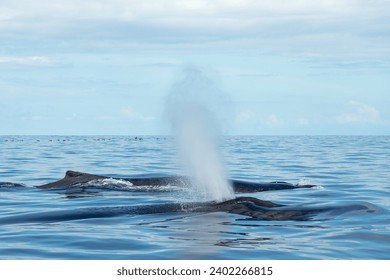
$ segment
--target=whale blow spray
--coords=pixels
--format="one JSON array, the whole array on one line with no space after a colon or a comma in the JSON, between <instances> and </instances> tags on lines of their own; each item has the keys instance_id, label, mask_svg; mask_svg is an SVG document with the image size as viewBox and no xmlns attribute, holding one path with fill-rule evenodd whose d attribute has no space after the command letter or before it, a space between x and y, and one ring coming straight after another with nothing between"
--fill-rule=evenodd
<instances>
[{"instance_id":1,"label":"whale blow spray","mask_svg":"<svg viewBox=\"0 0 390 280\"><path fill-rule=\"evenodd\" d=\"M220 106L222 98L221 90L218 88L213 80L207 76L199 69L193 67L184 69L183 76L173 87L167 98L166 107L171 124L173 133L177 141L180 155L184 165L190 174L192 179L192 194L195 199L220 202L226 200L234 198L234 194L230 182L227 180L221 155L218 149L219 127L218 129L217 113L221 110Z\"/></svg>"}]
</instances>

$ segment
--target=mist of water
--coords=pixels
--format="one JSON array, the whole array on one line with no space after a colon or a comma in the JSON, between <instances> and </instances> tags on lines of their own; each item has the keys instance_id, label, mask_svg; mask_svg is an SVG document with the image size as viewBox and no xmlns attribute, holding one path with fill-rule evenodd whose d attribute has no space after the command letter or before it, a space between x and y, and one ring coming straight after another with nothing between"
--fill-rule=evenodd
<instances>
[{"instance_id":1,"label":"mist of water","mask_svg":"<svg viewBox=\"0 0 390 280\"><path fill-rule=\"evenodd\" d=\"M234 194L231 184L227 179L225 169L220 152L218 148L219 136L218 115L221 110L221 100L222 92L217 86L214 80L208 76L201 70L194 68L184 68L182 78L175 84L167 97L166 108L167 114L171 123L173 133L177 141L181 160L192 178L191 193L194 199L208 201L222 201L234 198Z\"/></svg>"}]
</instances>

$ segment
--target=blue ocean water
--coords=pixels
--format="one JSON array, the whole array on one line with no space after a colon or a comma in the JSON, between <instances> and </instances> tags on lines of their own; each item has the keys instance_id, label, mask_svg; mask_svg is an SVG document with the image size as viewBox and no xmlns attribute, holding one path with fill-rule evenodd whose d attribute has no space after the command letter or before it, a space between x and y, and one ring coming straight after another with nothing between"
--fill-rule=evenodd
<instances>
[{"instance_id":1,"label":"blue ocean water","mask_svg":"<svg viewBox=\"0 0 390 280\"><path fill-rule=\"evenodd\" d=\"M237 136L224 138L221 148L229 178L257 182L284 181L292 183L307 182L318 185L314 188L260 192L249 195L253 197L299 208L334 207L341 210L314 215L307 220L267 221L225 212L202 213L185 212L138 215L121 215L98 218L36 222L18 218L77 209L92 208L101 211L117 206L148 205L187 201L188 193L173 186L168 190L156 192L145 189L136 191L116 182L115 187L108 182L102 185L44 190L31 187L60 179L68 169L114 177L125 177L143 175L175 175L183 173L177 162L175 148L171 139L163 137L89 136L0 136L0 181L23 184L24 188L6 183L0 183L0 246L0 259L390 259L390 136ZM352 205L366 206L371 211L361 211Z\"/></svg>"}]
</instances>

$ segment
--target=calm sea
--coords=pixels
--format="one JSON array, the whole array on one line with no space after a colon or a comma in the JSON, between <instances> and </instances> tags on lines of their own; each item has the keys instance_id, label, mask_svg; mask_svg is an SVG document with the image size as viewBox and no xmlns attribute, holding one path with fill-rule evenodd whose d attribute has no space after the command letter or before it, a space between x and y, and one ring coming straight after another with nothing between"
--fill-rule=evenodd
<instances>
[{"instance_id":1,"label":"calm sea","mask_svg":"<svg viewBox=\"0 0 390 280\"><path fill-rule=\"evenodd\" d=\"M7 221L0 224L0 259L390 259L390 136L255 136L226 137L220 146L230 178L257 182L284 181L292 183L307 182L319 185L315 188L261 192L249 195L294 207L310 207L364 205L371 208L371 212L347 211L314 216L305 221L270 221L258 220L235 214L223 213L165 213L142 215L125 215L87 219L46 222L17 222L17 218L26 217L30 214L43 215L65 210L91 208L105 212L115 206L150 205L187 200L186 193L173 187L170 191L152 192L146 189L135 191L119 186L88 187L67 189L43 190L30 187L57 180L63 177L66 170L74 170L114 177L126 177L142 175L176 175L182 173L177 162L175 149L171 139L162 137L88 136L0 136L0 181L24 184L28 187L16 187L11 184L0 183L0 220Z\"/></svg>"}]
</instances>

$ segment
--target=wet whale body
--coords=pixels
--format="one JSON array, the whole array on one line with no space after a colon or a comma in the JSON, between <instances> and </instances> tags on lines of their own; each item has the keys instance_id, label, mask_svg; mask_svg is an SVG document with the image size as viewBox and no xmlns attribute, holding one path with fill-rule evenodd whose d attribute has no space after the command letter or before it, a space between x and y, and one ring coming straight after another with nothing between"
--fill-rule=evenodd
<instances>
[{"instance_id":1,"label":"wet whale body","mask_svg":"<svg viewBox=\"0 0 390 280\"><path fill-rule=\"evenodd\" d=\"M346 212L357 211L364 213L375 212L380 211L370 204L362 204L342 206L310 207L288 206L262 200L252 197L237 197L237 198L221 202L189 202L146 205L95 207L61 210L51 210L40 213L27 213L9 217L0 218L0 224L13 223L47 223L98 218L104 218L127 215L136 215L178 213L205 213L222 212L241 215L251 219L275 221L303 221L312 219L313 216L323 213L330 213L335 215L342 214ZM88 187L90 182L97 182L108 179L113 179L109 177L74 171L67 171L63 179L50 183L36 186L36 188L43 189L55 189L79 187ZM315 185L295 185L284 182L258 183L248 182L236 180L231 180L235 193L251 193L265 191L279 190L299 188L310 188ZM172 176L170 177L123 178L115 179L128 182L135 186L146 187L145 191L149 191L153 186L170 185L187 185L189 178L180 176ZM14 184L15 187L23 187L23 185L18 184ZM10 185L2 184L6 187L11 187Z\"/></svg>"},{"instance_id":2,"label":"wet whale body","mask_svg":"<svg viewBox=\"0 0 390 280\"><path fill-rule=\"evenodd\" d=\"M358 211L362 213L379 212L376 208L371 205L349 205L349 206L309 208L305 207L291 207L278 204L269 201L265 201L251 197L239 197L234 199L219 203L209 202L166 203L166 204L129 206L99 207L93 207L68 210L61 210L47 211L39 213L31 213L15 215L8 217L0 218L0 224L39 223L51 223L90 219L107 218L119 216L123 216L178 213L185 214L190 213L196 213L200 214L205 213L222 212L241 215L251 219L271 221L307 221L312 219L313 215L324 213L329 213L333 215L339 215L347 212Z\"/></svg>"},{"instance_id":3,"label":"wet whale body","mask_svg":"<svg viewBox=\"0 0 390 280\"><path fill-rule=\"evenodd\" d=\"M95 180L114 179L128 182L135 186L147 186L149 190L155 186L174 185L183 185L188 186L190 181L189 177L181 176L149 177L123 178L114 178L98 175L68 170L63 179L47 184L36 186L37 188L46 189L66 187L70 187L95 181ZM265 191L290 189L301 188L310 188L316 186L311 184L300 185L296 184L296 185L284 182L257 183L238 180L231 180L232 187L236 193L249 193Z\"/></svg>"}]
</instances>

